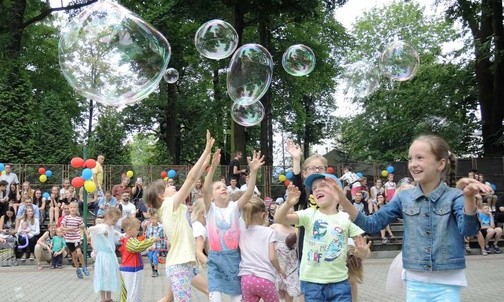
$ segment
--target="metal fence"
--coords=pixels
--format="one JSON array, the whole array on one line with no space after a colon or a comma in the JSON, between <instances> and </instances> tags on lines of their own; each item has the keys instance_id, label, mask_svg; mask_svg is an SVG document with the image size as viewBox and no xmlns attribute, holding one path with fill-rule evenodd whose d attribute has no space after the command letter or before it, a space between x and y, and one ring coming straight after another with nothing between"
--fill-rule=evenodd
<instances>
[{"instance_id":1,"label":"metal fence","mask_svg":"<svg viewBox=\"0 0 504 302\"><path fill-rule=\"evenodd\" d=\"M12 172L17 174L20 182L29 181L34 188L40 188L48 193L53 185L61 185L66 178L70 179L81 175L82 169L76 169L68 165L40 164L30 164L20 165L12 164ZM120 165L104 165L104 183L105 189L111 189L113 185L120 183L122 175L131 170L134 174L132 182L138 178L142 178L144 184L148 184L157 179L161 179L161 171L176 170L175 182L180 185L183 183L191 166L187 165L154 165L142 166ZM486 181L496 185L497 194L504 194L504 158L474 158L459 160L456 175L460 177L466 176L469 170L474 169L485 175ZM402 161L388 163L387 165L362 162L350 162L328 163L333 167L336 174L340 176L345 166L351 166L354 172L359 172L368 178L368 186L371 187L376 179L383 178L380 173L388 166L393 166L396 181L408 175L407 162ZM285 192L285 184L279 181L279 175L288 172L283 167L275 166L263 166L258 173L257 186L263 197L268 196L274 198L283 196ZM40 183L38 170L41 166L54 172L44 183ZM228 166L220 166L214 176L214 180L218 180L222 176L227 177Z\"/></svg>"}]
</instances>

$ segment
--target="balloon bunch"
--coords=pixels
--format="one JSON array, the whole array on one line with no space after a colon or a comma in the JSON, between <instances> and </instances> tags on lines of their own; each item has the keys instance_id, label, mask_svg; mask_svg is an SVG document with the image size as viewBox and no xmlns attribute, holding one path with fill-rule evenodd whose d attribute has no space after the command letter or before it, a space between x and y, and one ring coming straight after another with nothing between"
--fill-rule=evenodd
<instances>
[{"instance_id":1,"label":"balloon bunch","mask_svg":"<svg viewBox=\"0 0 504 302\"><path fill-rule=\"evenodd\" d=\"M89 193L93 193L96 189L96 185L92 178L93 174L92 170L96 165L96 161L93 159L89 159L85 160L79 157L73 157L70 163L73 168L84 168L82 171L81 176L75 177L71 180L71 183L74 188L80 188L84 185L84 189Z\"/></svg>"},{"instance_id":2,"label":"balloon bunch","mask_svg":"<svg viewBox=\"0 0 504 302\"><path fill-rule=\"evenodd\" d=\"M393 166L388 166L387 168L381 171L381 175L384 177L386 177L389 175L387 174L392 174L394 171L395 170Z\"/></svg>"},{"instance_id":3,"label":"balloon bunch","mask_svg":"<svg viewBox=\"0 0 504 302\"><path fill-rule=\"evenodd\" d=\"M41 183L45 183L46 182L48 178L52 177L53 173L51 170L47 169L47 171L44 167L40 167L38 170L39 175L40 173L39 180Z\"/></svg>"},{"instance_id":4,"label":"balloon bunch","mask_svg":"<svg viewBox=\"0 0 504 302\"><path fill-rule=\"evenodd\" d=\"M175 178L177 174L175 170L171 169L167 171L162 171L160 174L161 178L166 181L169 179L171 179Z\"/></svg>"},{"instance_id":5,"label":"balloon bunch","mask_svg":"<svg viewBox=\"0 0 504 302\"><path fill-rule=\"evenodd\" d=\"M278 178L280 182L284 183L284 184L287 188L291 182L292 179L294 175L293 172L289 171L288 172L284 174L280 174Z\"/></svg>"}]
</instances>

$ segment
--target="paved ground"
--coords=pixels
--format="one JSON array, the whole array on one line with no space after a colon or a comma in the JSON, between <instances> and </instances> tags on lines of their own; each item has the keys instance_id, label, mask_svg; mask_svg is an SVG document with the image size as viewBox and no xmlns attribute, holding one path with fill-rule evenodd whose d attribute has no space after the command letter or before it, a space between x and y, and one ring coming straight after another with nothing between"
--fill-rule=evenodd
<instances>
[{"instance_id":1,"label":"paved ground","mask_svg":"<svg viewBox=\"0 0 504 302\"><path fill-rule=\"evenodd\" d=\"M93 292L92 276L81 280L77 279L74 269L68 266L61 270L54 270L47 268L37 272L34 265L23 265L15 267L0 267L1 301L24 301L28 302L37 301L45 302L74 301L92 302L99 301L99 296ZM462 301L504 301L504 254L484 256L474 255L467 257L467 274L469 286L462 291ZM393 259L369 259L365 261L365 281L359 288L359 301L385 301L390 302L405 301L401 298L388 296L384 291L384 286L389 266ZM152 279L149 266L145 271L145 287L143 291L143 301L149 302L158 300L166 290L166 281L163 270L162 276ZM207 301L206 297L194 291L193 301ZM117 294L112 297L117 299Z\"/></svg>"}]
</instances>

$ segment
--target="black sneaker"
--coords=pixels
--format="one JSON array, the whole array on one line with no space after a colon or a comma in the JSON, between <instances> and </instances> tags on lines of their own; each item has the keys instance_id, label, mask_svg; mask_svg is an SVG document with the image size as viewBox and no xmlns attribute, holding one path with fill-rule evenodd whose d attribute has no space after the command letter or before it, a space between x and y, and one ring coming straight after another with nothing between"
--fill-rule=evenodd
<instances>
[{"instance_id":1,"label":"black sneaker","mask_svg":"<svg viewBox=\"0 0 504 302\"><path fill-rule=\"evenodd\" d=\"M484 248L487 253L491 253L490 246L489 245L485 245L485 248Z\"/></svg>"},{"instance_id":2,"label":"black sneaker","mask_svg":"<svg viewBox=\"0 0 504 302\"><path fill-rule=\"evenodd\" d=\"M152 274L152 277L158 277L159 275L160 274L156 271L155 270Z\"/></svg>"}]
</instances>

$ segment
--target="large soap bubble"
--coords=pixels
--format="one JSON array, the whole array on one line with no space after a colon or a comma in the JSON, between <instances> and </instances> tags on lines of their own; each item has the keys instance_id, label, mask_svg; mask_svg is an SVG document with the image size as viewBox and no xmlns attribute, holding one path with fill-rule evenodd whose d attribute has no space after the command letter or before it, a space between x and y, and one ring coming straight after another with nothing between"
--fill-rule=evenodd
<instances>
[{"instance_id":1,"label":"large soap bubble","mask_svg":"<svg viewBox=\"0 0 504 302\"><path fill-rule=\"evenodd\" d=\"M218 60L229 57L236 49L238 45L238 35L232 25L222 20L215 19L207 22L200 26L195 35L195 45L198 52L206 58Z\"/></svg>"},{"instance_id":2,"label":"large soap bubble","mask_svg":"<svg viewBox=\"0 0 504 302\"><path fill-rule=\"evenodd\" d=\"M231 116L234 121L239 124L246 127L254 126L258 124L263 120L265 113L264 107L260 101L255 102L250 104L244 105L237 103L239 102L234 102L231 109Z\"/></svg>"},{"instance_id":3,"label":"large soap bubble","mask_svg":"<svg viewBox=\"0 0 504 302\"><path fill-rule=\"evenodd\" d=\"M289 47L284 53L282 57L282 65L285 71L290 74L294 76L303 76L307 75L312 72L315 67L316 60L314 52L308 47L304 45L300 44L296 44Z\"/></svg>"},{"instance_id":4,"label":"large soap bubble","mask_svg":"<svg viewBox=\"0 0 504 302\"><path fill-rule=\"evenodd\" d=\"M166 82L170 84L172 84L178 81L179 77L179 72L174 68L168 68L165 73L163 77Z\"/></svg>"},{"instance_id":5,"label":"large soap bubble","mask_svg":"<svg viewBox=\"0 0 504 302\"><path fill-rule=\"evenodd\" d=\"M149 24L119 4L101 0L89 6L72 20L62 31L59 43L59 61L63 75L76 92L85 97L107 105L118 106L136 102L146 97L158 87L159 82L163 76L170 58L170 46L165 37Z\"/></svg>"},{"instance_id":6,"label":"large soap bubble","mask_svg":"<svg viewBox=\"0 0 504 302\"><path fill-rule=\"evenodd\" d=\"M382 74L396 81L404 81L409 80L415 76L420 62L419 55L417 51L409 44L401 41L397 41L389 45L382 54L380 58L379 64Z\"/></svg>"},{"instance_id":7,"label":"large soap bubble","mask_svg":"<svg viewBox=\"0 0 504 302\"><path fill-rule=\"evenodd\" d=\"M380 82L380 73L377 66L371 62L365 61L357 61L357 62L344 66L341 76L341 80L340 84L344 95L349 98L363 98L373 93L379 88Z\"/></svg>"},{"instance_id":8,"label":"large soap bubble","mask_svg":"<svg viewBox=\"0 0 504 302\"><path fill-rule=\"evenodd\" d=\"M227 75L227 92L231 99L239 104L245 105L253 103L260 99L265 94L271 83L273 68L273 61L271 56L267 49L258 44L245 44L236 51L231 60Z\"/></svg>"}]
</instances>

